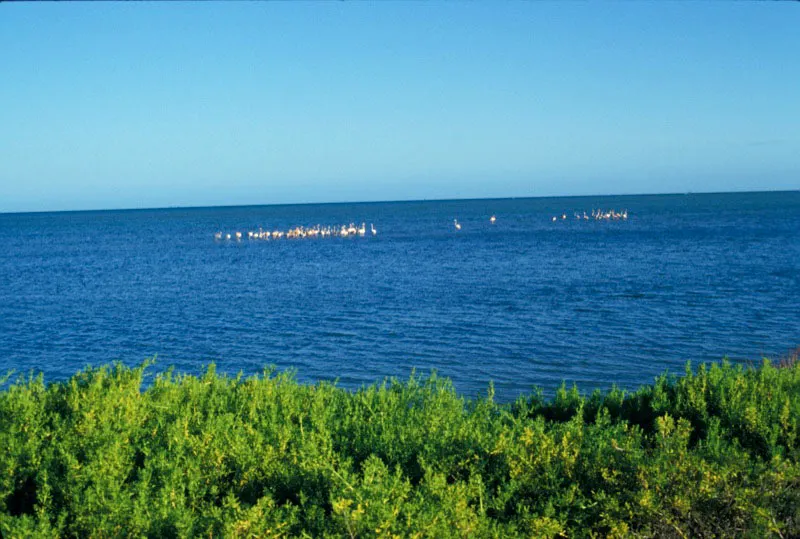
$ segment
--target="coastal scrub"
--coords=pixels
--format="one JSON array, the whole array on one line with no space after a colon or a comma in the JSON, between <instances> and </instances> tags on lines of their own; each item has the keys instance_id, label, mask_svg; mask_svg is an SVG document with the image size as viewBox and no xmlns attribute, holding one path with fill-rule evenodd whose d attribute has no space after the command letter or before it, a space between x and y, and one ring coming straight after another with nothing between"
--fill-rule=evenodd
<instances>
[{"instance_id":1,"label":"coastal scrub","mask_svg":"<svg viewBox=\"0 0 800 539\"><path fill-rule=\"evenodd\" d=\"M472 400L459 396L449 381L433 375L383 383L351 392L330 383L300 384L289 374L269 370L254 378L219 376L212 365L201 377L160 373L142 389L148 364L132 369L119 364L79 372L68 381L45 384L41 376L4 381L0 397L0 532L3 537L516 537L696 537L701 536L800 537L800 366L794 363L778 369L766 361L757 368L720 363L689 369L680 377L664 375L634 393L615 390L584 395L563 385L551 400L536 392L507 405L494 402L491 387L486 397Z\"/></svg>"}]
</instances>

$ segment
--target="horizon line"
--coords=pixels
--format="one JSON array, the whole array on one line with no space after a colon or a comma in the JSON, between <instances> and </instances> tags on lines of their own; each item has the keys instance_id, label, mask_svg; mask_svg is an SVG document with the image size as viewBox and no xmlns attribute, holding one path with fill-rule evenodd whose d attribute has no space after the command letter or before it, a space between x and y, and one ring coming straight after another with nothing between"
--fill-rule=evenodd
<instances>
[{"instance_id":1,"label":"horizon line","mask_svg":"<svg viewBox=\"0 0 800 539\"><path fill-rule=\"evenodd\" d=\"M345 205L430 202L443 202L487 200L544 199L604 197L668 196L707 195L762 193L787 193L800 192L799 189L780 189L713 191L655 192L566 195L520 196L488 197L438 198L379 200L341 201L315 202L296 202L245 204L224 204L220 205L131 207L80 209L42 210L7 211L0 211L0 215L14 215L60 213L76 213L138 211L176 210L247 208L285 206Z\"/></svg>"}]
</instances>

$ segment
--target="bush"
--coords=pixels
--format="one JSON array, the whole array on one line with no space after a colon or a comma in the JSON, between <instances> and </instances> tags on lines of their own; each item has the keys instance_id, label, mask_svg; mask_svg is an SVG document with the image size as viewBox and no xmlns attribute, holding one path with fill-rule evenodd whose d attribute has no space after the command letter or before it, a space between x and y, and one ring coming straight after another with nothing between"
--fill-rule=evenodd
<instances>
[{"instance_id":1,"label":"bush","mask_svg":"<svg viewBox=\"0 0 800 539\"><path fill-rule=\"evenodd\" d=\"M405 537L800 536L800 366L794 363L776 369L768 362L755 369L721 363L686 371L684 377L664 376L631 395L619 390L585 396L563 386L549 402L539 392L510 404L497 404L491 396L471 401L459 396L447 379L413 376L406 382L391 380L350 393L331 384L299 385L290 374L269 370L253 378L218 376L212 366L200 377L162 373L142 390L147 364L132 369L119 365L87 369L65 382L45 385L40 376L9 382L0 394L0 530L2 536L157 537Z\"/></svg>"}]
</instances>

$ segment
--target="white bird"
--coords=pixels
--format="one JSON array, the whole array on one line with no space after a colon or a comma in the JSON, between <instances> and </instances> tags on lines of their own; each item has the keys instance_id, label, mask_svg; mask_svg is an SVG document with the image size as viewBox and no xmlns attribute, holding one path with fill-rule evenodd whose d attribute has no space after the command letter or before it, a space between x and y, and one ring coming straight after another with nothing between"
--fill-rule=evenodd
<instances>
[{"instance_id":1,"label":"white bird","mask_svg":"<svg viewBox=\"0 0 800 539\"><path fill-rule=\"evenodd\" d=\"M496 220L496 218L493 214L490 218L490 222L491 224L495 224Z\"/></svg>"},{"instance_id":2,"label":"white bird","mask_svg":"<svg viewBox=\"0 0 800 539\"><path fill-rule=\"evenodd\" d=\"M235 235L237 240L241 240L242 236L242 233L240 232L236 232Z\"/></svg>"},{"instance_id":3,"label":"white bird","mask_svg":"<svg viewBox=\"0 0 800 539\"><path fill-rule=\"evenodd\" d=\"M371 223L371 232L373 236L377 234L377 232L374 226L375 225Z\"/></svg>"},{"instance_id":4,"label":"white bird","mask_svg":"<svg viewBox=\"0 0 800 539\"><path fill-rule=\"evenodd\" d=\"M461 226L455 218L454 220L454 225L456 230L461 230Z\"/></svg>"},{"instance_id":5,"label":"white bird","mask_svg":"<svg viewBox=\"0 0 800 539\"><path fill-rule=\"evenodd\" d=\"M552 219L553 222L556 222L557 221L557 217L553 216Z\"/></svg>"},{"instance_id":6,"label":"white bird","mask_svg":"<svg viewBox=\"0 0 800 539\"><path fill-rule=\"evenodd\" d=\"M222 232L216 232L214 236L215 238L215 240L221 240L222 238Z\"/></svg>"}]
</instances>

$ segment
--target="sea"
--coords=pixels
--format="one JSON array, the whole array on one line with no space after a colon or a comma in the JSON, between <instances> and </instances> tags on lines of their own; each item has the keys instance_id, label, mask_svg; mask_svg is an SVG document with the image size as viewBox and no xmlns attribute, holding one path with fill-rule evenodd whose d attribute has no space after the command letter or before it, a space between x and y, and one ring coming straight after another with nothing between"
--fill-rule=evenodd
<instances>
[{"instance_id":1,"label":"sea","mask_svg":"<svg viewBox=\"0 0 800 539\"><path fill-rule=\"evenodd\" d=\"M351 203L0 214L0 373L43 374L45 382L63 381L85 367L121 362L133 366L155 357L149 376L168 369L196 375L214 363L218 372L251 376L268 369L291 370L301 382L331 381L346 389L437 372L466 397L486 395L492 382L496 400L509 401L538 389L551 396L563 382L584 392L615 387L632 391L665 373L681 375L687 366L726 359L732 363L759 364L764 357L777 361L800 345L800 191L776 192ZM248 239L248 232L345 225L367 228L365 236ZM592 219L597 211L627 213L627 218Z\"/></svg>"}]
</instances>

